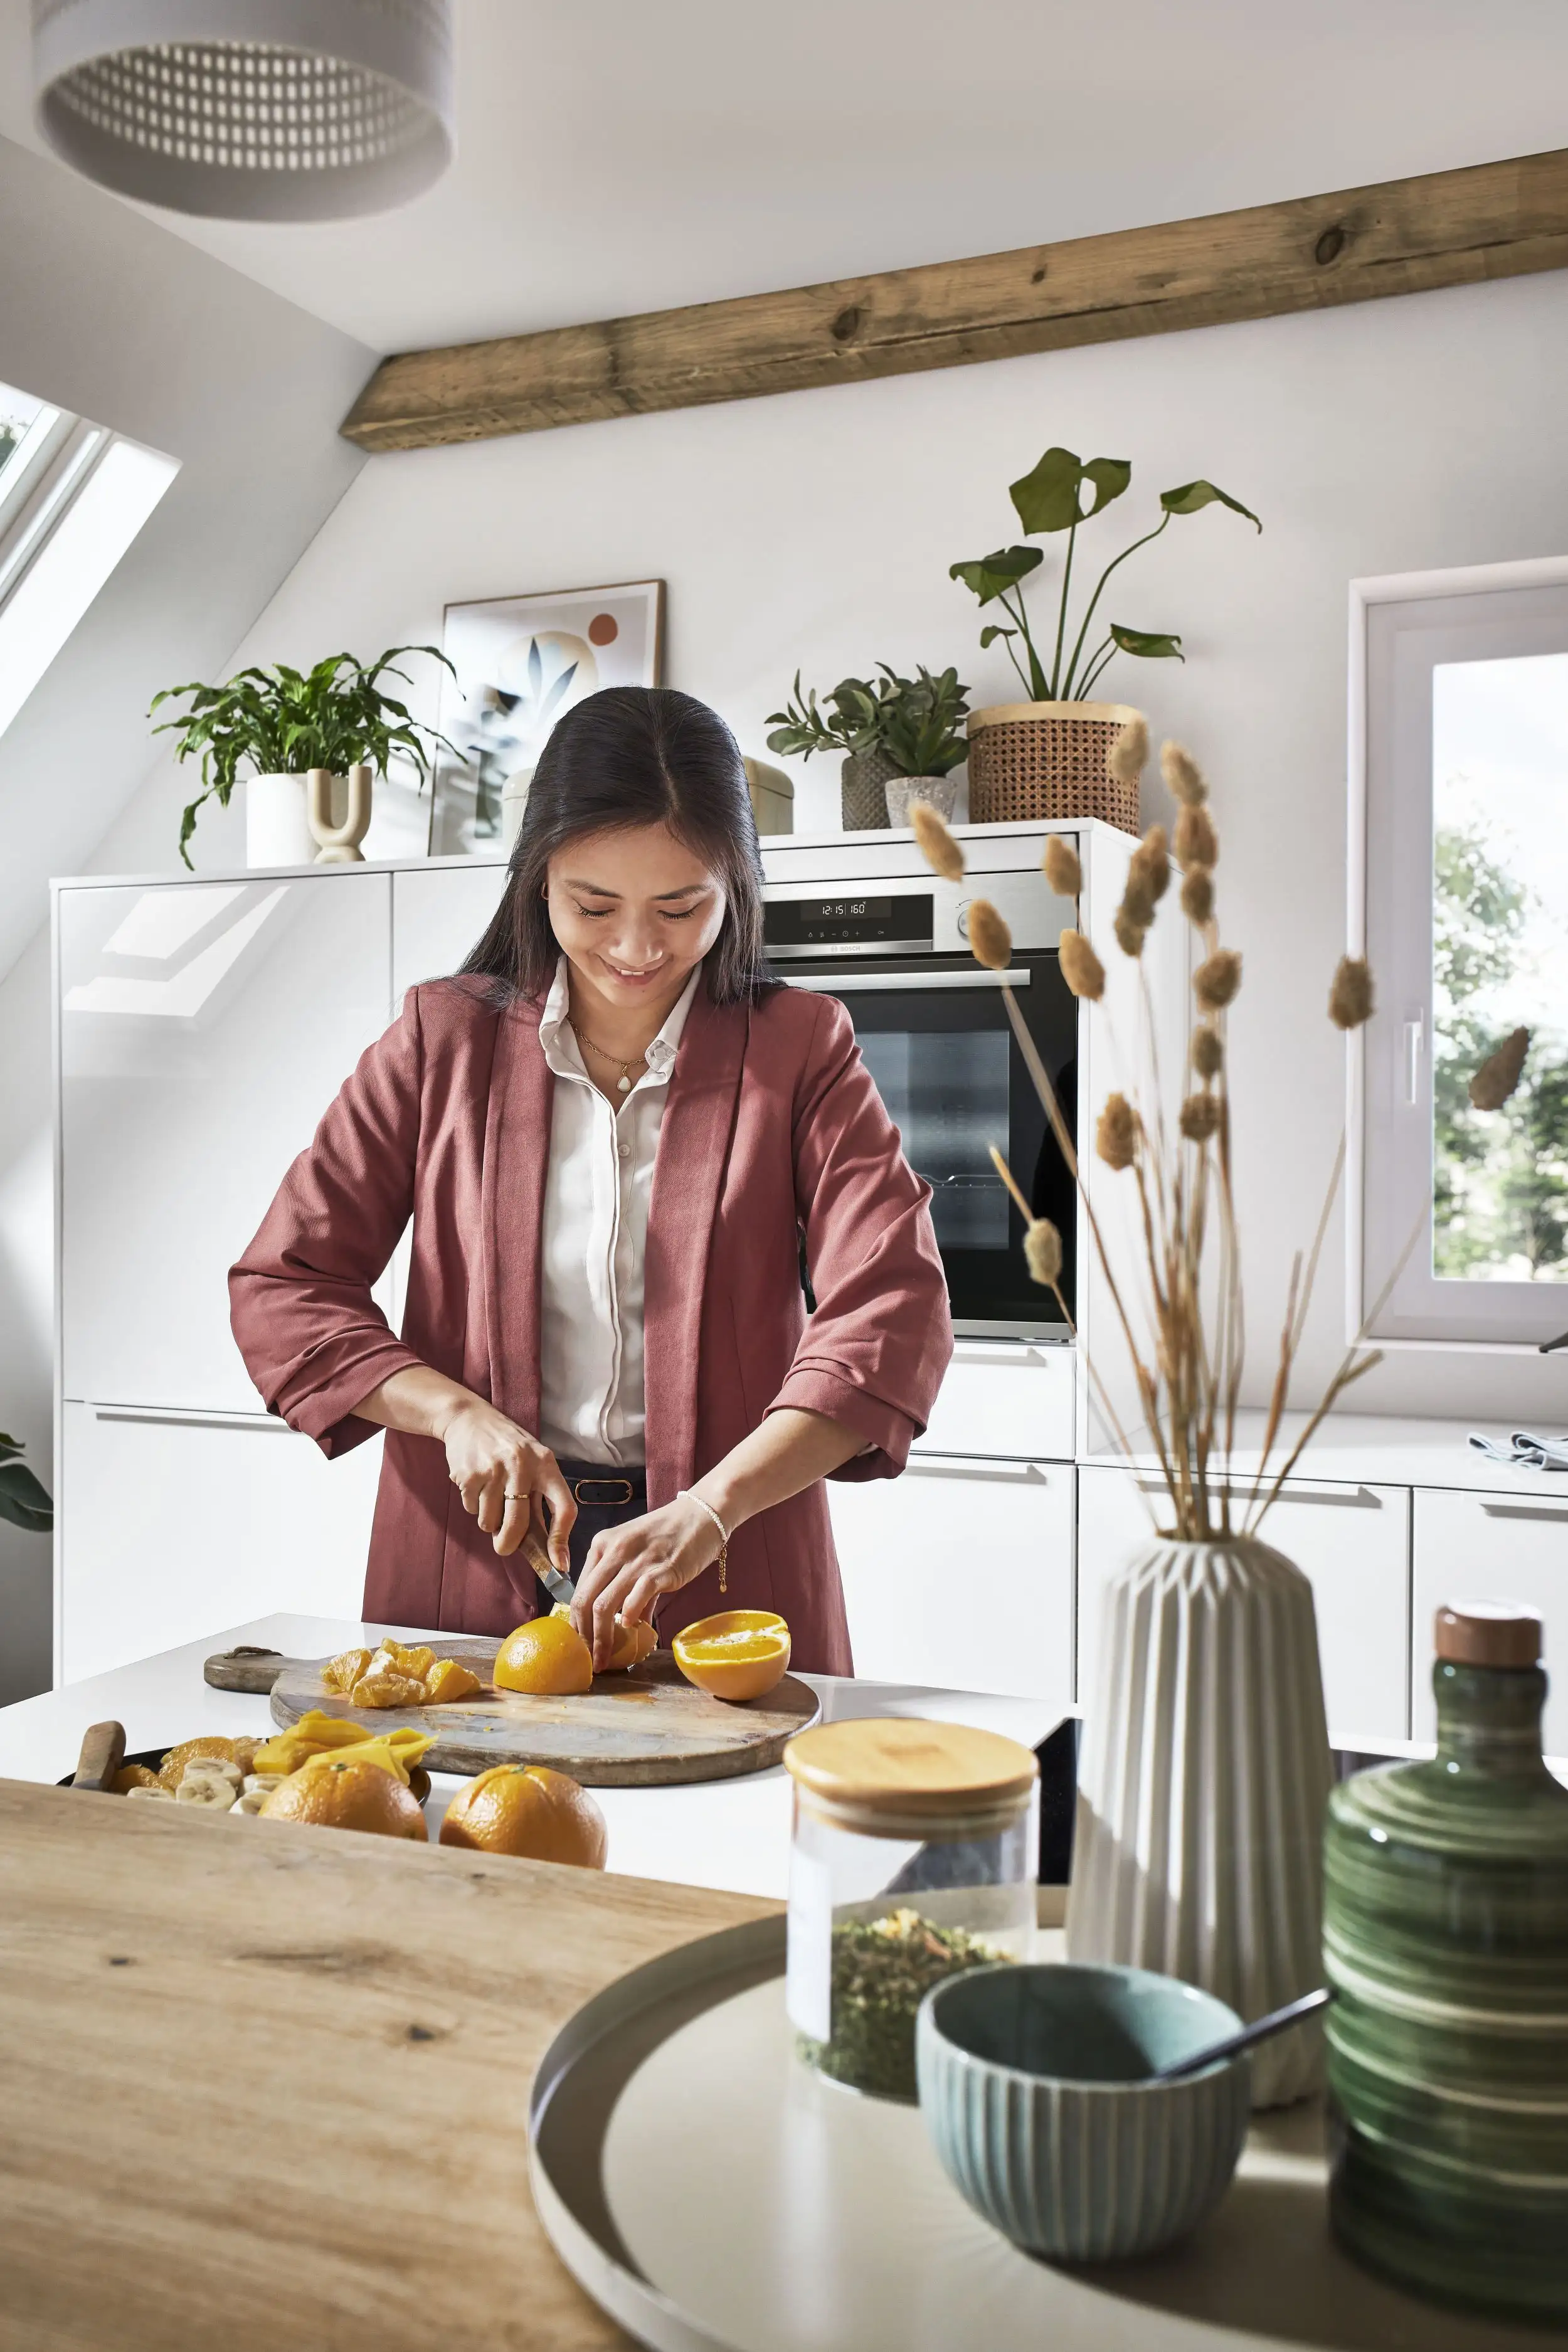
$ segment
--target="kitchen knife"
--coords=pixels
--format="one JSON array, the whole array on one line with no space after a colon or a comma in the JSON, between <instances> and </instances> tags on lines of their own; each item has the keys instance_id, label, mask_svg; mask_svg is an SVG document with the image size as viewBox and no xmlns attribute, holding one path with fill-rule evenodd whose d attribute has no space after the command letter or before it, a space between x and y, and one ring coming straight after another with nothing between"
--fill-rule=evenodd
<instances>
[{"instance_id":1,"label":"kitchen knife","mask_svg":"<svg viewBox=\"0 0 1568 2352\"><path fill-rule=\"evenodd\" d=\"M547 1551L531 1528L524 1536L522 1547L531 1570L554 1601L570 1606L575 1597L574 1580L561 1573L553 1567Z\"/></svg>"}]
</instances>

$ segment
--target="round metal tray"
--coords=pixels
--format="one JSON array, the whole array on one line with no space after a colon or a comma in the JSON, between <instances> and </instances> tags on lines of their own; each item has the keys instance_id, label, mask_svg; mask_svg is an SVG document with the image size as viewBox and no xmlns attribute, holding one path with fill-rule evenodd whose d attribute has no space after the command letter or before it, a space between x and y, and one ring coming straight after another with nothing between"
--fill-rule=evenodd
<instances>
[{"instance_id":1,"label":"round metal tray","mask_svg":"<svg viewBox=\"0 0 1568 2352\"><path fill-rule=\"evenodd\" d=\"M941 2170L917 2109L862 2096L825 2080L797 2059L784 2007L784 1920L778 1916L694 1942L621 1979L578 2012L544 2053L531 2100L531 2180L544 2229L577 2281L633 2336L661 2352L1278 2352L1291 2346L1362 2352L1404 2343L1428 2352L1498 2352L1493 2325L1417 2303L1354 2268L1328 2238L1321 2112L1315 2103L1257 2117L1235 2184L1215 2216L1187 2243L1141 2263L1068 2270L1027 2258L971 2210Z\"/></svg>"}]
</instances>

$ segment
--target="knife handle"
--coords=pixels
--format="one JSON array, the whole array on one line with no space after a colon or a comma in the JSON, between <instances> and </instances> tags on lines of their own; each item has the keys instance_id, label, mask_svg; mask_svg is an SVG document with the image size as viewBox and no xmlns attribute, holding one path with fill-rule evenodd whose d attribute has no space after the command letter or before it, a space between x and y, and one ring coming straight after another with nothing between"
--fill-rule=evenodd
<instances>
[{"instance_id":1,"label":"knife handle","mask_svg":"<svg viewBox=\"0 0 1568 2352\"><path fill-rule=\"evenodd\" d=\"M547 1550L531 1528L524 1534L522 1547L531 1570L552 1599L569 1601L574 1597L574 1582L555 1569Z\"/></svg>"}]
</instances>

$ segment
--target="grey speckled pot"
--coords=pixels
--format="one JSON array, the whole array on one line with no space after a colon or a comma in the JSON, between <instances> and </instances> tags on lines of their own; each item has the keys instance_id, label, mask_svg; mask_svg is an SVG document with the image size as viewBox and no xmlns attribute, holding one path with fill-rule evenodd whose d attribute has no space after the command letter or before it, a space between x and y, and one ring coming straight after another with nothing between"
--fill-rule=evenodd
<instances>
[{"instance_id":1,"label":"grey speckled pot","mask_svg":"<svg viewBox=\"0 0 1568 2352\"><path fill-rule=\"evenodd\" d=\"M928 1994L917 2020L917 2067L921 2111L939 2159L958 2189L983 2217L1028 2252L1067 2261L1105 2261L1146 2254L1185 2236L1217 2205L1231 2179L1247 2129L1251 2092L1245 2055L1174 2084L1152 2084L1146 2073L1239 2030L1237 2015L1215 1998L1173 1979L1130 1968L1035 1965L973 1970Z\"/></svg>"}]
</instances>

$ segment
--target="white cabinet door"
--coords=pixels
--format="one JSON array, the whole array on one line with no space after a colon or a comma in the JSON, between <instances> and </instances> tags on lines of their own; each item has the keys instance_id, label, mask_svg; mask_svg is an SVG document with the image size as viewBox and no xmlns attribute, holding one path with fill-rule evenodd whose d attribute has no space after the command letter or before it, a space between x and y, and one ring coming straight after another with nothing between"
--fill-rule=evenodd
<instances>
[{"instance_id":1,"label":"white cabinet door","mask_svg":"<svg viewBox=\"0 0 1568 2352\"><path fill-rule=\"evenodd\" d=\"M1300 1567L1311 1580L1331 1738L1341 1748L1375 1749L1379 1740L1406 1738L1409 1661L1409 1489L1291 1480L1263 1523L1264 1539ZM1151 1522L1141 1485L1156 1504L1163 1491L1152 1479L1112 1466L1080 1465L1079 1495L1079 1688L1080 1706L1093 1704L1100 1612L1105 1588L1130 1557L1151 1540Z\"/></svg>"},{"instance_id":2,"label":"white cabinet door","mask_svg":"<svg viewBox=\"0 0 1568 2352\"><path fill-rule=\"evenodd\" d=\"M329 1463L312 1442L260 1415L247 1423L153 1415L68 1402L63 1412L57 1680L79 1680L277 1610L353 1619L361 1614L365 1562L383 1441L377 1438Z\"/></svg>"},{"instance_id":3,"label":"white cabinet door","mask_svg":"<svg viewBox=\"0 0 1568 2352\"><path fill-rule=\"evenodd\" d=\"M920 1452L1026 1460L1072 1460L1074 1452L1075 1352L1070 1347L959 1338Z\"/></svg>"},{"instance_id":4,"label":"white cabinet door","mask_svg":"<svg viewBox=\"0 0 1568 2352\"><path fill-rule=\"evenodd\" d=\"M405 991L418 982L451 974L461 966L494 916L509 876L505 863L443 866L399 872L393 877L393 989L395 1008L400 1006Z\"/></svg>"},{"instance_id":5,"label":"white cabinet door","mask_svg":"<svg viewBox=\"0 0 1568 2352\"><path fill-rule=\"evenodd\" d=\"M1412 1671L1413 1738L1431 1741L1437 1735L1432 1682L1435 1613L1440 1606L1470 1599L1515 1600L1540 1612L1545 1627L1545 1664L1552 1682L1544 1725L1545 1750L1553 1757L1568 1757L1568 1495L1563 1500L1427 1489L1415 1495L1414 1626Z\"/></svg>"},{"instance_id":6,"label":"white cabinet door","mask_svg":"<svg viewBox=\"0 0 1568 2352\"><path fill-rule=\"evenodd\" d=\"M308 878L156 887L71 886L58 894L61 1101L63 1393L69 1398L216 1412L258 1412L257 1395L229 1332L226 1275L340 1085L390 1016L390 877L325 870Z\"/></svg>"},{"instance_id":7,"label":"white cabinet door","mask_svg":"<svg viewBox=\"0 0 1568 2352\"><path fill-rule=\"evenodd\" d=\"M1042 1699L1066 1712L1073 1698L1073 1471L1068 1465L918 1457L896 1481L828 1482L828 1491L858 1675L880 1679Z\"/></svg>"}]
</instances>

